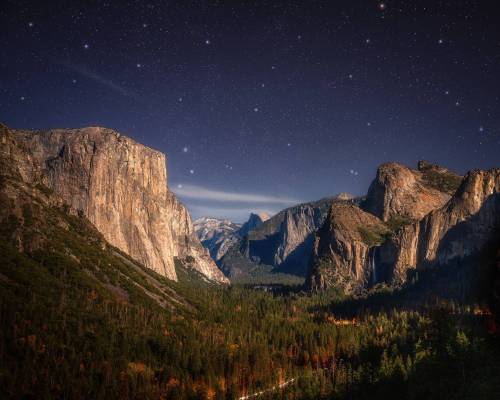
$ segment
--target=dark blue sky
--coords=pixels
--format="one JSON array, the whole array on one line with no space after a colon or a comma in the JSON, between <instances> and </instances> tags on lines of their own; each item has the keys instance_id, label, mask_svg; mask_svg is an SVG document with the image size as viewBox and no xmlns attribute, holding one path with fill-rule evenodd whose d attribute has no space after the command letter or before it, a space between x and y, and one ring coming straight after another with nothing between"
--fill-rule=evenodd
<instances>
[{"instance_id":1,"label":"dark blue sky","mask_svg":"<svg viewBox=\"0 0 500 400\"><path fill-rule=\"evenodd\" d=\"M94 125L110 127L168 154L169 185L189 207L195 217L206 214L229 217L241 222L252 209L274 212L297 201L317 199L340 192L364 194L380 163L393 160L413 165L423 158L465 173L467 169L500 166L500 38L497 27L500 15L494 1L352 1L259 1L255 2L219 1L135 1L37 2L5 1L0 15L0 119L11 127L37 129Z\"/></svg>"}]
</instances>

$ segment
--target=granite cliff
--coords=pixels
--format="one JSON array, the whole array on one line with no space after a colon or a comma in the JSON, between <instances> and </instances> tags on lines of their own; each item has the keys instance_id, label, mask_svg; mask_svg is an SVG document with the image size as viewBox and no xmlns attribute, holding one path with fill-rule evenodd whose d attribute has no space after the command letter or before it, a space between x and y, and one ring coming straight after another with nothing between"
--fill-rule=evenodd
<instances>
[{"instance_id":1,"label":"granite cliff","mask_svg":"<svg viewBox=\"0 0 500 400\"><path fill-rule=\"evenodd\" d=\"M253 271L259 271L260 267L265 266L269 271L290 273L296 275L305 276L316 230L320 228L324 221L333 198L329 198L314 202L301 204L284 210L265 221L259 226L251 230L239 240L231 246L220 262L221 268L227 276L233 278L247 274Z\"/></svg>"},{"instance_id":2,"label":"granite cliff","mask_svg":"<svg viewBox=\"0 0 500 400\"><path fill-rule=\"evenodd\" d=\"M185 208L168 189L165 155L112 130L99 127L91 127L79 129L57 129L45 131L12 130L2 126L2 155L4 161L15 165L22 180L30 184L39 184L53 191L73 210L86 216L108 242L141 263L169 279L177 280L174 258L181 259L212 281L226 282L226 278L220 272L196 237L189 214Z\"/></svg>"},{"instance_id":3,"label":"granite cliff","mask_svg":"<svg viewBox=\"0 0 500 400\"><path fill-rule=\"evenodd\" d=\"M460 261L480 251L500 225L500 170L496 169L485 171L477 170L469 172L464 178L444 168L421 161L416 171L397 163L384 164L378 169L376 178L370 186L366 199L361 205L363 210L354 205L341 207L337 206L332 207L323 227L317 233L308 273L307 285L311 289L321 289L336 286L348 293L365 289L382 282L399 284L406 281L409 270L450 265Z\"/></svg>"},{"instance_id":4,"label":"granite cliff","mask_svg":"<svg viewBox=\"0 0 500 400\"><path fill-rule=\"evenodd\" d=\"M469 172L456 192L444 206L431 212L419 221L406 226L397 232L385 243L381 246L379 263L382 270L386 271L387 279L391 281L401 282L405 280L409 269L422 268L439 265L444 265L471 255L479 250L490 238L496 228L500 226L500 170L495 168L490 170L476 170Z\"/></svg>"},{"instance_id":5,"label":"granite cliff","mask_svg":"<svg viewBox=\"0 0 500 400\"><path fill-rule=\"evenodd\" d=\"M461 177L444 168L422 161L418 165L418 170L411 169L404 165L392 162L381 165L378 169L376 177L370 186L363 207L367 211L380 218L385 222L395 217L401 217L413 220L419 220L431 211L444 205L450 198L460 183Z\"/></svg>"},{"instance_id":6,"label":"granite cliff","mask_svg":"<svg viewBox=\"0 0 500 400\"><path fill-rule=\"evenodd\" d=\"M330 208L328 215L323 225L316 235L311 256L312 261L306 285L310 288L316 290L335 286L348 293L367 286L377 279L375 271L370 268L371 262L370 250L389 230L380 219L362 210L355 204L347 202L334 202Z\"/></svg>"}]
</instances>

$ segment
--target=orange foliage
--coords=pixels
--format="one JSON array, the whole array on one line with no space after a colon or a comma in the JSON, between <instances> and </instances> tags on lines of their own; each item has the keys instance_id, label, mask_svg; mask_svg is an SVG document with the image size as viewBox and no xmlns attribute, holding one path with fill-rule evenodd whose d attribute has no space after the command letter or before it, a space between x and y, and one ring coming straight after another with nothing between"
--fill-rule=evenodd
<instances>
[{"instance_id":1,"label":"orange foliage","mask_svg":"<svg viewBox=\"0 0 500 400\"><path fill-rule=\"evenodd\" d=\"M215 397L216 393L214 389L210 387L207 390L207 400L213 400Z\"/></svg>"},{"instance_id":2,"label":"orange foliage","mask_svg":"<svg viewBox=\"0 0 500 400\"><path fill-rule=\"evenodd\" d=\"M131 375L141 375L145 376L150 377L153 375L153 371L147 366L143 363L139 362L129 362L127 366L127 372Z\"/></svg>"},{"instance_id":3,"label":"orange foliage","mask_svg":"<svg viewBox=\"0 0 500 400\"><path fill-rule=\"evenodd\" d=\"M355 318L351 319L336 319L335 316L330 315L326 317L326 321L333 324L338 326L357 325L357 321Z\"/></svg>"},{"instance_id":4,"label":"orange foliage","mask_svg":"<svg viewBox=\"0 0 500 400\"><path fill-rule=\"evenodd\" d=\"M172 378L174 377L170 378L166 385L168 387L166 388L171 388L180 386L180 381L176 378Z\"/></svg>"},{"instance_id":5,"label":"orange foliage","mask_svg":"<svg viewBox=\"0 0 500 400\"><path fill-rule=\"evenodd\" d=\"M235 353L239 348L239 345L237 344L230 344L229 343L228 348L231 354Z\"/></svg>"},{"instance_id":6,"label":"orange foliage","mask_svg":"<svg viewBox=\"0 0 500 400\"><path fill-rule=\"evenodd\" d=\"M220 387L221 391L225 392L226 390L226 382L224 377L222 376L221 376L218 381L219 389Z\"/></svg>"},{"instance_id":7,"label":"orange foliage","mask_svg":"<svg viewBox=\"0 0 500 400\"><path fill-rule=\"evenodd\" d=\"M36 342L36 335L29 335L27 338L27 342L30 347L34 350L35 350Z\"/></svg>"}]
</instances>

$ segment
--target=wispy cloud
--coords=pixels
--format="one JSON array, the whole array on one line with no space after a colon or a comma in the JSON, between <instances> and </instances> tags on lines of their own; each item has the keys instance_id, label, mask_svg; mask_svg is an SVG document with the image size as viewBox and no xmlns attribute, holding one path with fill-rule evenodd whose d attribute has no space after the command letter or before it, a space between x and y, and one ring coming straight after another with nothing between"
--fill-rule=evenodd
<instances>
[{"instance_id":1,"label":"wispy cloud","mask_svg":"<svg viewBox=\"0 0 500 400\"><path fill-rule=\"evenodd\" d=\"M195 219L201 217L227 218L235 222L243 222L247 220L250 213L259 213L263 212L271 216L277 213L279 210L268 209L240 208L223 207L219 207L193 205L187 204L187 206L194 220Z\"/></svg>"},{"instance_id":2,"label":"wispy cloud","mask_svg":"<svg viewBox=\"0 0 500 400\"><path fill-rule=\"evenodd\" d=\"M62 64L68 68L87 78L104 86L124 96L136 98L137 96L135 93L109 79L102 76L82 66L66 62Z\"/></svg>"},{"instance_id":3,"label":"wispy cloud","mask_svg":"<svg viewBox=\"0 0 500 400\"><path fill-rule=\"evenodd\" d=\"M269 195L265 195L253 193L241 193L217 190L189 184L182 184L172 189L176 194L185 198L219 202L236 203L254 203L275 204L290 205L300 203L300 200L288 197L284 197Z\"/></svg>"}]
</instances>

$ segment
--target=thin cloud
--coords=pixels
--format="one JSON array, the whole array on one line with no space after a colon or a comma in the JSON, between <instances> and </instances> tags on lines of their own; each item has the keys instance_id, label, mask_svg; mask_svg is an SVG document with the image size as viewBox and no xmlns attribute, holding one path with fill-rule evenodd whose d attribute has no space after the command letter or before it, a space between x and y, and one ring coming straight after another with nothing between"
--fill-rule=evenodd
<instances>
[{"instance_id":1,"label":"thin cloud","mask_svg":"<svg viewBox=\"0 0 500 400\"><path fill-rule=\"evenodd\" d=\"M63 63L63 65L85 77L106 87L124 96L136 98L137 96L135 93L116 83L94 72L93 72L82 66L70 63Z\"/></svg>"},{"instance_id":2,"label":"thin cloud","mask_svg":"<svg viewBox=\"0 0 500 400\"><path fill-rule=\"evenodd\" d=\"M235 222L243 222L247 220L251 212L256 213L261 213L263 212L271 216L276 214L277 210L264 209L266 210L258 209L246 208L216 207L206 206L190 205L188 204L187 206L193 218L194 219L202 217L213 217L218 218L229 219Z\"/></svg>"},{"instance_id":3,"label":"thin cloud","mask_svg":"<svg viewBox=\"0 0 500 400\"><path fill-rule=\"evenodd\" d=\"M239 193L216 190L194 185L185 184L176 186L173 190L176 194L185 198L219 202L238 203L255 203L278 204L288 205L300 203L301 201L293 198L247 193Z\"/></svg>"}]
</instances>

